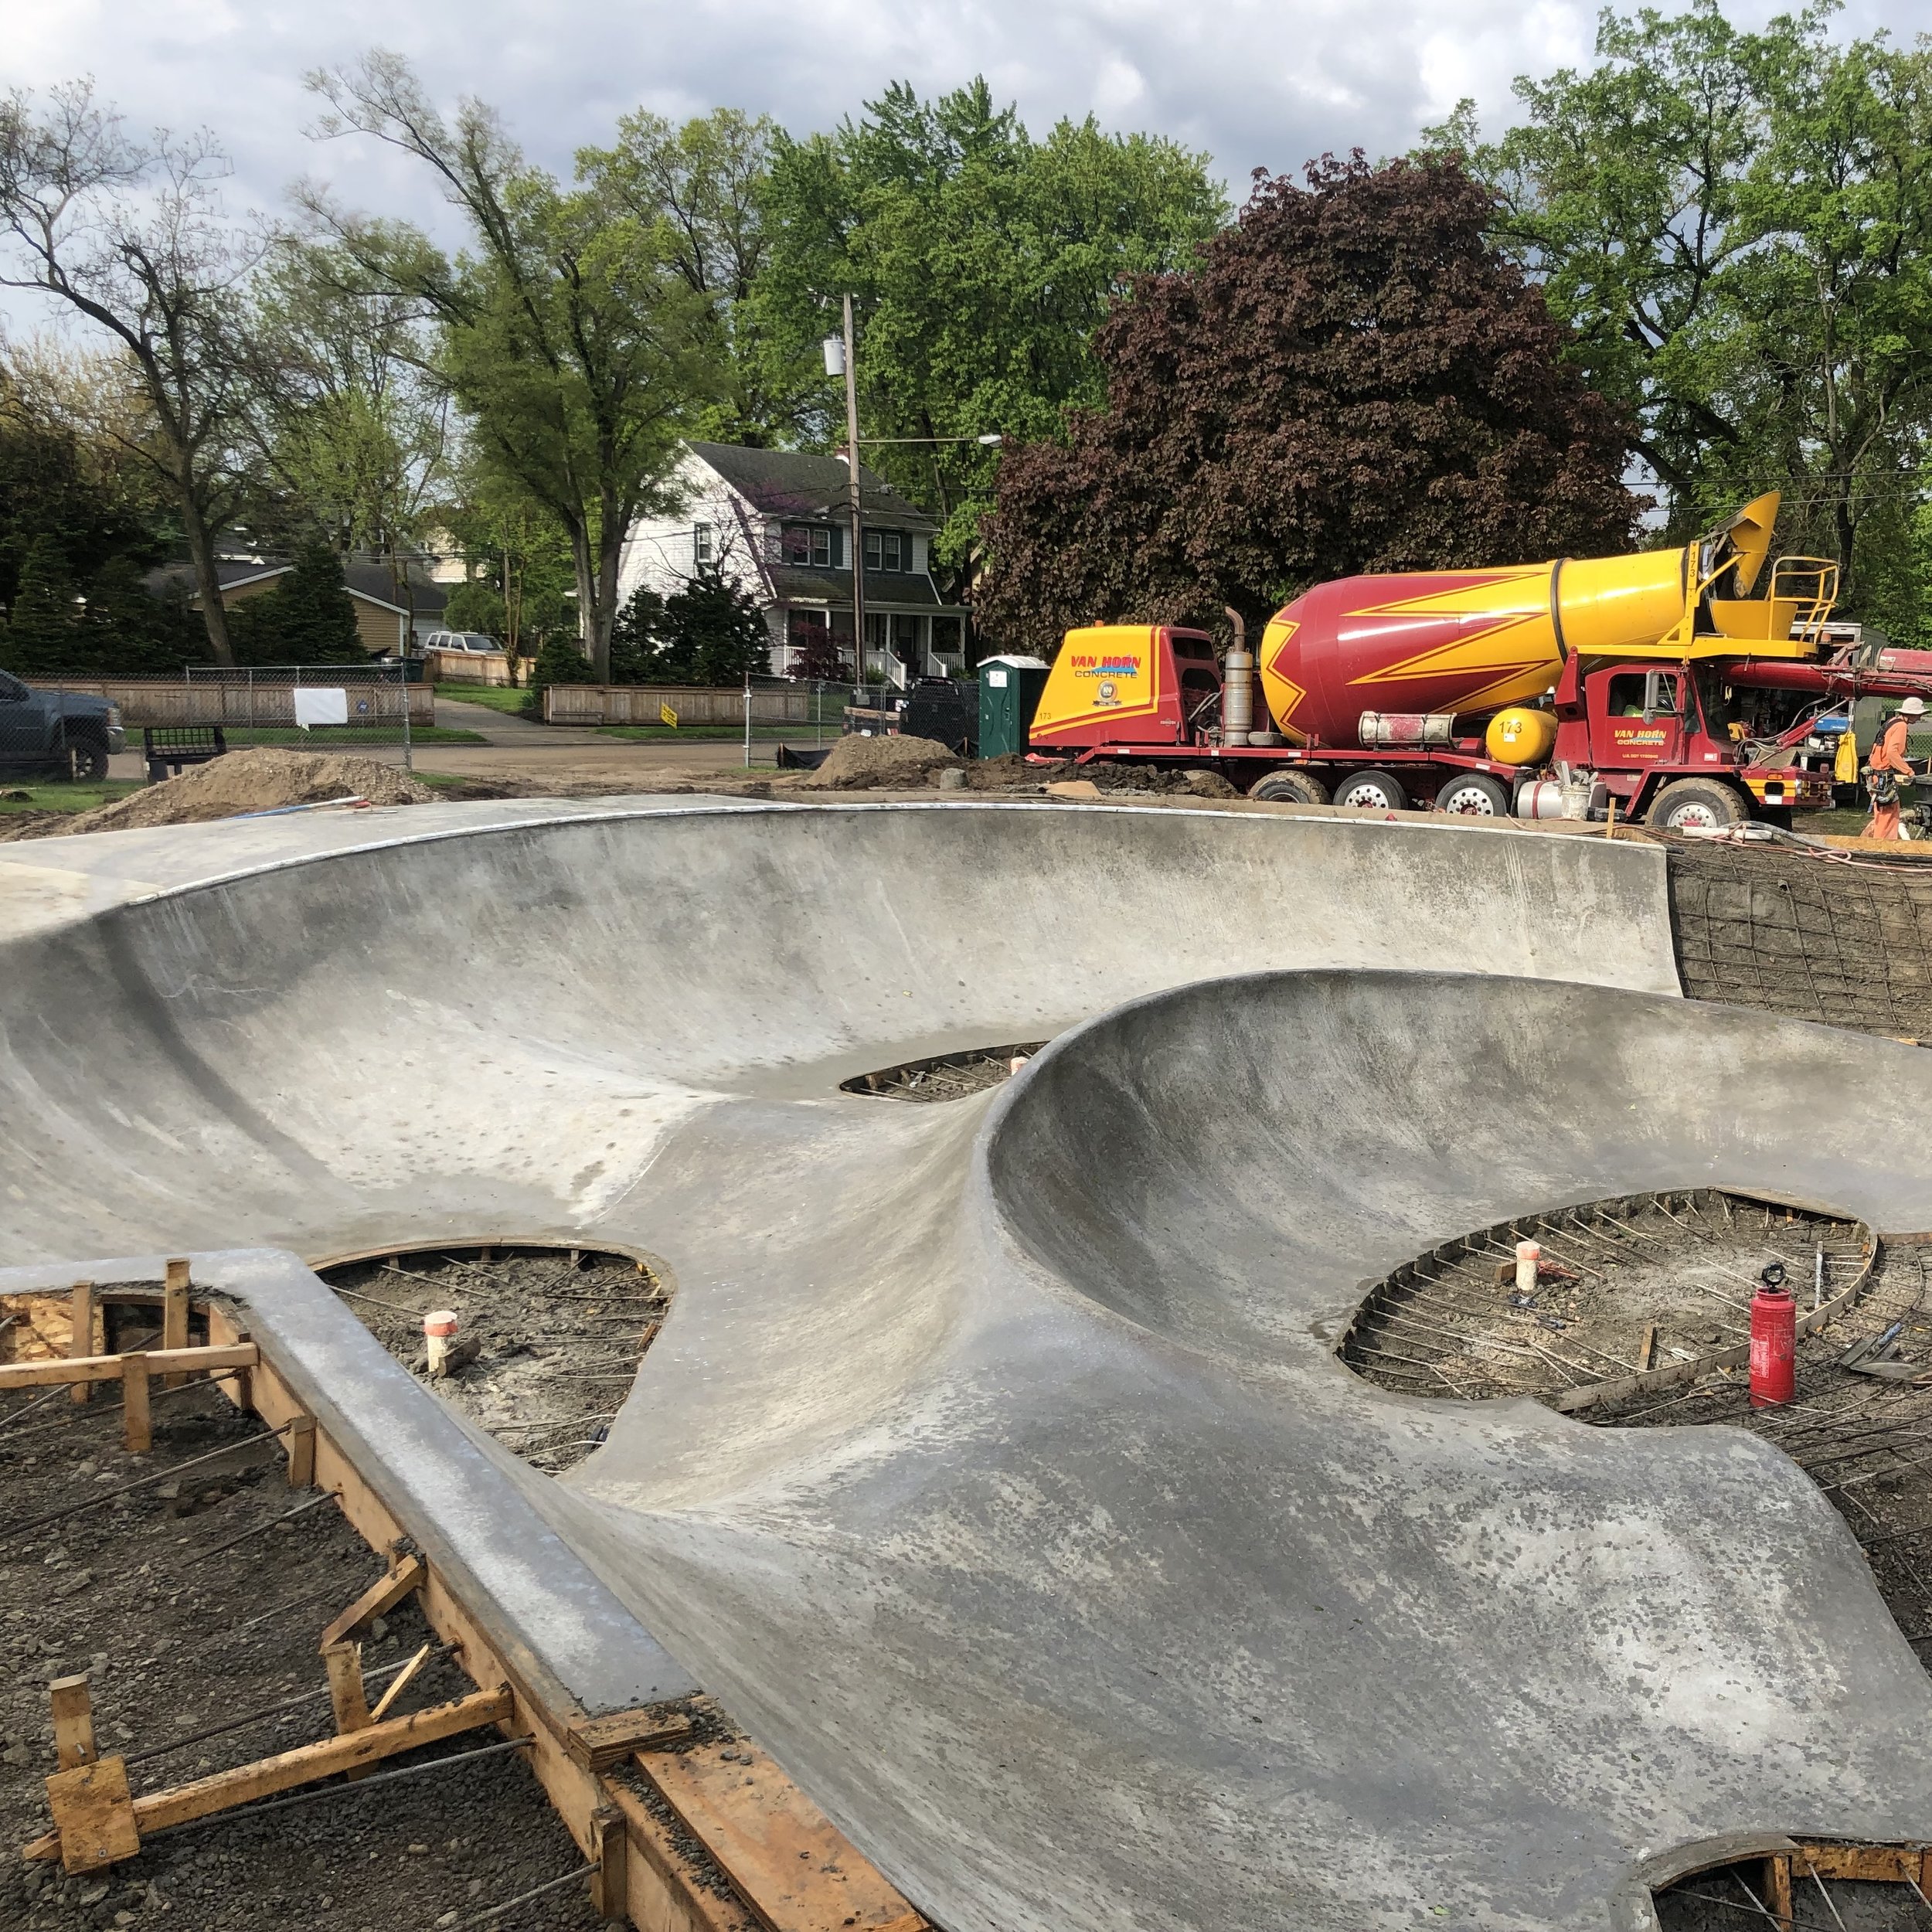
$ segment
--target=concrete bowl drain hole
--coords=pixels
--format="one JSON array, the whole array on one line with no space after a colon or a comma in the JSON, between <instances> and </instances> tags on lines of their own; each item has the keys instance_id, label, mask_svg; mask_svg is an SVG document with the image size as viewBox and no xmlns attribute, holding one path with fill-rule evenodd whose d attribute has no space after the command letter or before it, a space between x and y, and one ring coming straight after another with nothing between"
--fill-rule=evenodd
<instances>
[{"instance_id":1,"label":"concrete bowl drain hole","mask_svg":"<svg viewBox=\"0 0 1932 1932\"><path fill-rule=\"evenodd\" d=\"M1400 1393L1462 1400L1526 1395L1569 1413L1597 1409L1697 1383L1706 1374L1747 1374L1750 1299L1767 1264L1781 1264L1804 1326L1820 1328L1856 1301L1872 1266L1876 1243L1863 1225L1707 1189L1621 1197L1497 1225L1451 1240L1399 1267L1367 1293L1339 1345L1342 1359L1366 1379ZM1535 1285L1518 1287L1516 1248L1527 1240L1542 1250Z\"/></svg>"},{"instance_id":2,"label":"concrete bowl drain hole","mask_svg":"<svg viewBox=\"0 0 1932 1932\"><path fill-rule=\"evenodd\" d=\"M316 1270L396 1359L533 1468L553 1474L570 1468L600 1443L668 1310L668 1291L640 1257L607 1249L519 1244L399 1249L323 1264ZM434 1374L424 1318L443 1312L456 1316L454 1333L441 1337Z\"/></svg>"},{"instance_id":3,"label":"concrete bowl drain hole","mask_svg":"<svg viewBox=\"0 0 1932 1932\"><path fill-rule=\"evenodd\" d=\"M1748 1921L1797 1932L1920 1932L1927 1922L1927 1857L1923 1847L1773 1840L1787 1849L1704 1867L1655 1890L1652 1900L1661 1932L1736 1932Z\"/></svg>"},{"instance_id":4,"label":"concrete bowl drain hole","mask_svg":"<svg viewBox=\"0 0 1932 1932\"><path fill-rule=\"evenodd\" d=\"M841 1091L903 1100L933 1102L956 1100L998 1085L1012 1077L1013 1061L1036 1054L1046 1043L1037 1042L989 1046L909 1061L899 1065L855 1076L841 1083Z\"/></svg>"}]
</instances>

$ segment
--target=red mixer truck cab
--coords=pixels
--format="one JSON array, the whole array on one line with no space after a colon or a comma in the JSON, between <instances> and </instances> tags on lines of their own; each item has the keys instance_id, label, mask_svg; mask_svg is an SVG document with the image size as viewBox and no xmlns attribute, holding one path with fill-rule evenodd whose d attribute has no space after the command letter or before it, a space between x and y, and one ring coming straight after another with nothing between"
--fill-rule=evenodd
<instances>
[{"instance_id":1,"label":"red mixer truck cab","mask_svg":"<svg viewBox=\"0 0 1932 1932\"><path fill-rule=\"evenodd\" d=\"M1802 727L1774 739L1752 738L1728 673L1748 663L1758 679L1804 678L1822 650L1837 573L1828 561L1784 557L1770 566L1764 594L1750 595L1765 569L1777 498L1760 498L1722 529L1681 549L1497 569L1350 578L1315 586L1269 621L1258 654L1248 654L1237 622L1235 648L1220 657L1206 631L1169 626L1107 624L1066 634L1029 732L1036 753L1217 770L1251 796L1391 809L1419 805L1469 815L1546 817L1609 808L1671 828L1711 828L1832 803L1830 753L1808 748Z\"/></svg>"}]
</instances>

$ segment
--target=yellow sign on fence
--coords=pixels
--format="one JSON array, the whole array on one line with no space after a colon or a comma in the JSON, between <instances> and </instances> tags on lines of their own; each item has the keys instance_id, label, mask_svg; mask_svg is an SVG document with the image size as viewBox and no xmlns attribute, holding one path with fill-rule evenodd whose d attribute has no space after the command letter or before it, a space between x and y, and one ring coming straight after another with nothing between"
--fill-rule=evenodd
<instances>
[{"instance_id":1,"label":"yellow sign on fence","mask_svg":"<svg viewBox=\"0 0 1932 1932\"><path fill-rule=\"evenodd\" d=\"M668 702L660 702L660 717L662 723L673 728L677 728L679 723L678 713Z\"/></svg>"}]
</instances>

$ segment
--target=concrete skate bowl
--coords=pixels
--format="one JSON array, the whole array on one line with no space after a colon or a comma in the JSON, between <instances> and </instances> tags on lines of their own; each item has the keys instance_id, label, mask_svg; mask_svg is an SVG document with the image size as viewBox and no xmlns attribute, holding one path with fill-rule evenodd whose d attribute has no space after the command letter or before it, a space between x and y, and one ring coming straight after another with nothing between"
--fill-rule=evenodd
<instances>
[{"instance_id":1,"label":"concrete skate bowl","mask_svg":"<svg viewBox=\"0 0 1932 1932\"><path fill-rule=\"evenodd\" d=\"M412 1473L453 1423L300 1268L229 1267L260 1335L298 1355L354 1439L453 1514L451 1471L509 1486L549 1542L514 1577L522 1641L545 1655L614 1643L553 1580L567 1554L745 1726L922 1909L951 1932L1184 1927L1642 1925L1645 1862L1726 1833L1801 1829L1887 1840L1932 1835L1926 1682L1832 1512L1784 1458L1729 1432L1594 1432L1529 1404L1431 1405L1362 1385L1329 1352L1364 1284L1427 1243L1520 1212L1649 1187L1728 1185L1801 1198L1884 1229L1932 1226L1932 1188L1908 1148L1869 1149L1858 1093L1916 1065L1909 1050L1678 1000L1659 855L1511 832L1141 811L949 807L586 812L525 825L421 807L343 850L297 824L236 869L216 827L140 849L169 889L15 940L0 958L0 1224L15 1261L274 1243L310 1255L498 1234L624 1246L662 1258L677 1298L605 1447L554 1483L472 1434L434 1480ZM917 1107L838 1090L855 1075L1006 1042L1056 1042L1001 1088ZM105 863L42 846L39 866Z\"/></svg>"}]
</instances>

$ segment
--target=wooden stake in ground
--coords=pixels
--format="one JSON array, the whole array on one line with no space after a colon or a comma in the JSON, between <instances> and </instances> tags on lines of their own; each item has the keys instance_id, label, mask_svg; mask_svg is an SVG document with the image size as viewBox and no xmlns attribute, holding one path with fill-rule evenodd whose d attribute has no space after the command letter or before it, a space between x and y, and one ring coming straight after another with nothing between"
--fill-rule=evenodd
<instances>
[{"instance_id":1,"label":"wooden stake in ground","mask_svg":"<svg viewBox=\"0 0 1932 1932\"><path fill-rule=\"evenodd\" d=\"M69 1353L70 1358L84 1358L92 1355L95 1304L94 1284L84 1281L76 1283L72 1289L71 1327ZM85 1381L77 1381L70 1389L70 1401L82 1405L90 1400L91 1386Z\"/></svg>"},{"instance_id":2,"label":"wooden stake in ground","mask_svg":"<svg viewBox=\"0 0 1932 1932\"><path fill-rule=\"evenodd\" d=\"M590 1889L592 1908L607 1922L628 1923L628 1857L629 1842L624 1814L614 1804L600 1805L592 1815L590 1857L595 1868L591 1874Z\"/></svg>"},{"instance_id":3,"label":"wooden stake in ground","mask_svg":"<svg viewBox=\"0 0 1932 1932\"><path fill-rule=\"evenodd\" d=\"M312 1417L298 1413L287 1425L287 1480L290 1488L307 1488L313 1485L315 1480L316 1426Z\"/></svg>"},{"instance_id":4,"label":"wooden stake in ground","mask_svg":"<svg viewBox=\"0 0 1932 1932\"><path fill-rule=\"evenodd\" d=\"M368 1728L371 1721L364 1688L360 1660L360 1645L351 1642L340 1642L330 1645L321 1653L328 1675L332 1709L338 1734L343 1735Z\"/></svg>"},{"instance_id":5,"label":"wooden stake in ground","mask_svg":"<svg viewBox=\"0 0 1932 1932\"><path fill-rule=\"evenodd\" d=\"M164 1350L188 1347L189 1308L190 1263L185 1257L168 1260L165 1281L162 1345ZM164 1385L171 1388L180 1386L187 1379L181 1374L169 1374Z\"/></svg>"},{"instance_id":6,"label":"wooden stake in ground","mask_svg":"<svg viewBox=\"0 0 1932 1932\"><path fill-rule=\"evenodd\" d=\"M122 1357L122 1376L124 1391L124 1445L128 1454L144 1454L152 1447L150 1375L148 1366L140 1352L131 1352Z\"/></svg>"},{"instance_id":7,"label":"wooden stake in ground","mask_svg":"<svg viewBox=\"0 0 1932 1932\"><path fill-rule=\"evenodd\" d=\"M54 1680L49 1688L57 1765L63 1772L95 1762L97 1757L91 1708L89 1679L86 1672Z\"/></svg>"}]
</instances>

